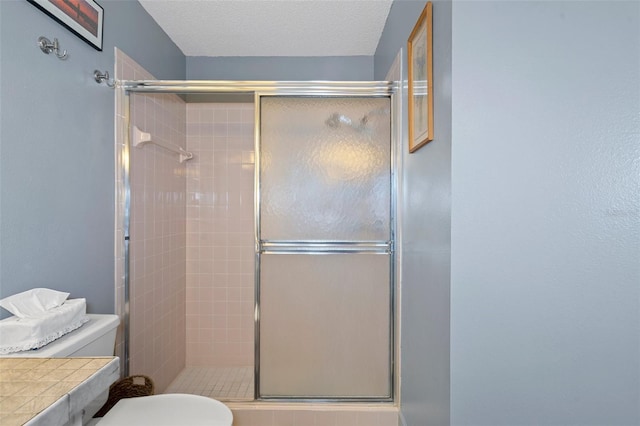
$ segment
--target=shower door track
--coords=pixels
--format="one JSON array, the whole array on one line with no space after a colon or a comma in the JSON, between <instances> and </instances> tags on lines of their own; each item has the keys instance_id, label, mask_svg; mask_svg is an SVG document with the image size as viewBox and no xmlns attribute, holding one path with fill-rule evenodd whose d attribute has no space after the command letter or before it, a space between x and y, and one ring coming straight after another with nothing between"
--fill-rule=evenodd
<instances>
[{"instance_id":1,"label":"shower door track","mask_svg":"<svg viewBox=\"0 0 640 426\"><path fill-rule=\"evenodd\" d=\"M260 96L344 97L391 97L391 218L391 241L308 241L302 246L296 241L256 241L256 255L265 254L317 254L340 253L385 254L391 256L390 283L390 342L389 353L390 359L390 397L355 397L335 398L313 397L262 397L258 396L259 372L259 270L256 271L256 299L254 319L256 332L254 337L256 351L254 385L255 399L262 401L295 402L393 402L396 392L397 357L396 350L396 265L397 253L393 245L396 235L396 200L399 183L396 169L400 152L395 140L397 133L395 118L400 112L392 97L400 88L398 82L386 81L249 81L205 80L118 80L116 84L116 110L121 110L123 123L121 127L116 126L124 143L123 154L120 160L122 191L118 191L123 210L119 216L124 232L123 239L120 243L123 250L123 278L124 288L122 313L123 329L123 374L129 376L130 352L130 269L129 255L131 201L130 172L131 126L130 93L199 94L213 93L222 94L254 94L256 103ZM255 131L256 147L259 143L259 108L256 109ZM256 209L256 237L259 230L259 213ZM260 199L258 186L255 191L256 202ZM256 164L255 177L258 182L259 168Z\"/></svg>"},{"instance_id":2,"label":"shower door track","mask_svg":"<svg viewBox=\"0 0 640 426\"><path fill-rule=\"evenodd\" d=\"M200 93L208 93L245 94L258 93L262 95L268 95L329 96L390 96L396 91L396 83L388 81L292 81L249 81L185 80L123 80L118 82L118 88L126 92L193 94Z\"/></svg>"}]
</instances>

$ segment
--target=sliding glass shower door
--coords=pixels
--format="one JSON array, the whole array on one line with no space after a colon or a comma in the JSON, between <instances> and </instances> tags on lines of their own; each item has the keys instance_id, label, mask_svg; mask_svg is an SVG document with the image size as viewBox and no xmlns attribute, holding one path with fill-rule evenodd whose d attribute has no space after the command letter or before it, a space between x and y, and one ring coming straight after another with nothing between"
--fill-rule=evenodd
<instances>
[{"instance_id":1,"label":"sliding glass shower door","mask_svg":"<svg viewBox=\"0 0 640 426\"><path fill-rule=\"evenodd\" d=\"M256 393L258 398L313 399L386 400L392 397L393 323L393 259L390 97L332 97L258 96L257 101L259 128L257 143L257 214L256 241L258 337L256 348Z\"/></svg>"}]
</instances>

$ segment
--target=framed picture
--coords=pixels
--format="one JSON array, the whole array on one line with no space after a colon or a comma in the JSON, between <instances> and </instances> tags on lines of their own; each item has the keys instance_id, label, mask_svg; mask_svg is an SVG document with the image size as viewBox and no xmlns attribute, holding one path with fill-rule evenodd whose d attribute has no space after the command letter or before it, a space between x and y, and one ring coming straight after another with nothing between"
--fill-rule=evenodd
<instances>
[{"instance_id":1,"label":"framed picture","mask_svg":"<svg viewBox=\"0 0 640 426\"><path fill-rule=\"evenodd\" d=\"M65 26L71 31L84 40L97 50L102 51L103 35L103 8L92 0L28 0L28 1Z\"/></svg>"},{"instance_id":2,"label":"framed picture","mask_svg":"<svg viewBox=\"0 0 640 426\"><path fill-rule=\"evenodd\" d=\"M433 139L433 51L432 3L428 1L412 31L407 44L408 58L408 85L409 151L414 152Z\"/></svg>"}]
</instances>

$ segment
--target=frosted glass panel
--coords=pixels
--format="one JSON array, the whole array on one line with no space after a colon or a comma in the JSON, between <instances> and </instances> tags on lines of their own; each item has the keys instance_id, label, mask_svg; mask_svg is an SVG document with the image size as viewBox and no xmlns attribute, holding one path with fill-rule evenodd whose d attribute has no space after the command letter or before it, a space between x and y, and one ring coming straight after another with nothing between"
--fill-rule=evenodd
<instances>
[{"instance_id":1,"label":"frosted glass panel","mask_svg":"<svg viewBox=\"0 0 640 426\"><path fill-rule=\"evenodd\" d=\"M354 241L370 240L388 241L390 237L390 102L388 98L329 98L261 97L261 240L295 240Z\"/></svg>"},{"instance_id":2,"label":"frosted glass panel","mask_svg":"<svg viewBox=\"0 0 640 426\"><path fill-rule=\"evenodd\" d=\"M298 254L262 255L261 264L260 313L260 396L309 397L371 397L384 398L390 396L389 374L390 314L389 256L381 254L340 254L320 255Z\"/></svg>"}]
</instances>

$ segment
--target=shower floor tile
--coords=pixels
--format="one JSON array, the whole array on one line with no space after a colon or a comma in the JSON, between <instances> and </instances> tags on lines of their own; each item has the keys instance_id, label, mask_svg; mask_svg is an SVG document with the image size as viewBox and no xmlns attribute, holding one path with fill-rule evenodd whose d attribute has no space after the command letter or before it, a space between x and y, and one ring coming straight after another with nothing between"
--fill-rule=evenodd
<instances>
[{"instance_id":1,"label":"shower floor tile","mask_svg":"<svg viewBox=\"0 0 640 426\"><path fill-rule=\"evenodd\" d=\"M209 397L224 401L245 401L254 399L254 391L253 366L247 367L186 367L168 387L164 393L183 393L200 395Z\"/></svg>"}]
</instances>

